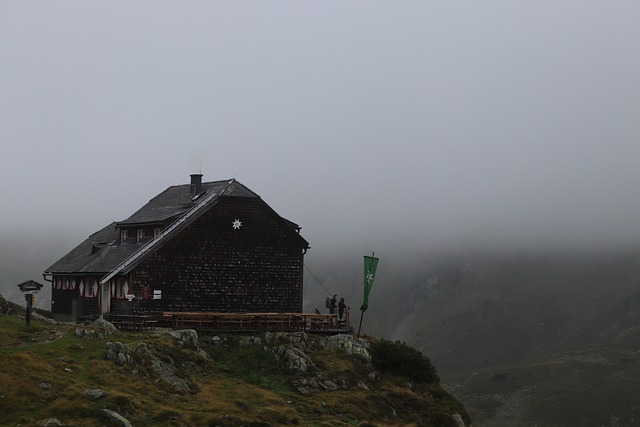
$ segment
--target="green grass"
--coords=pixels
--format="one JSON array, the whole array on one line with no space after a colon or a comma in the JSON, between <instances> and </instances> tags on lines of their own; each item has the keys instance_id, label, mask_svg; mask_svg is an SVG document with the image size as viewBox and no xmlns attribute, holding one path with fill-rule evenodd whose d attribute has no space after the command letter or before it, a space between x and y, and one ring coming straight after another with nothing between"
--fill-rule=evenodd
<instances>
[{"instance_id":1,"label":"green grass","mask_svg":"<svg viewBox=\"0 0 640 427\"><path fill-rule=\"evenodd\" d=\"M300 425L309 426L410 425L417 418L423 420L418 425L443 425L447 413L466 413L461 405L436 385L412 391L400 386L401 379L378 380L374 382L367 376L371 370L362 360L334 350L320 349L309 354L327 378L348 382L353 388L329 393L318 392L308 396L301 395L292 385L293 377L283 372L274 354L260 345L245 346L233 345L238 337L230 336L227 340L229 347L217 348L210 345L210 337L202 336L200 342L209 355L207 360L196 349L177 345L169 336L152 331L119 333L103 340L78 339L75 335L75 326L61 325L52 326L35 321L29 329L16 316L0 316L0 355L3 361L0 371L0 425L36 425L46 418L56 417L70 426L101 426L100 409L107 408L124 415L136 426L250 425L259 426ZM159 379L142 354L137 356L137 366L121 366L104 359L106 341L118 341L133 344L143 341L154 347L158 358L176 365L176 374L191 381L191 392L180 393ZM85 395L85 389L100 388L106 393L102 399L94 400ZM368 382L372 390L366 391L356 387L359 380Z\"/></svg>"}]
</instances>

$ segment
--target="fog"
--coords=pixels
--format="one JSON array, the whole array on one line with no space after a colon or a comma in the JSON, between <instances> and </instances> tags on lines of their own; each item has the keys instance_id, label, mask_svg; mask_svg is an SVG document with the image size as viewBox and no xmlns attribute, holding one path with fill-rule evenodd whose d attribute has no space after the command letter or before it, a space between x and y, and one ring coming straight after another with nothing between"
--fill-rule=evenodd
<instances>
[{"instance_id":1,"label":"fog","mask_svg":"<svg viewBox=\"0 0 640 427\"><path fill-rule=\"evenodd\" d=\"M31 243L52 230L68 236L68 245L33 270L42 271L87 236L111 221L124 219L169 185L187 183L190 173L203 172L204 181L235 178L256 192L281 215L300 224L311 245L310 257L338 250L385 253L440 245L451 249L468 245L508 247L610 247L640 243L640 167L640 48L639 3L634 1L423 2L307 1L261 2L73 1L37 2L20 0L0 2L0 198L3 204L0 237L18 233Z\"/></svg>"}]
</instances>

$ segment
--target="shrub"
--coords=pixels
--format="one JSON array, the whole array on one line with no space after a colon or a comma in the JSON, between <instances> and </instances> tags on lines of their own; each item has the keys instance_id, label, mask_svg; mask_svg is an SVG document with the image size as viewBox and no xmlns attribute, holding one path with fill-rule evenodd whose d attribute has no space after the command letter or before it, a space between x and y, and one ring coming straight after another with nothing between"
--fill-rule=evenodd
<instances>
[{"instance_id":1,"label":"shrub","mask_svg":"<svg viewBox=\"0 0 640 427\"><path fill-rule=\"evenodd\" d=\"M424 356L420 351L410 346L404 342L386 340L382 339L381 341L373 342L369 349L372 356L372 362L375 368L381 371L408 378L418 383L438 383L440 379L435 368L428 357Z\"/></svg>"}]
</instances>

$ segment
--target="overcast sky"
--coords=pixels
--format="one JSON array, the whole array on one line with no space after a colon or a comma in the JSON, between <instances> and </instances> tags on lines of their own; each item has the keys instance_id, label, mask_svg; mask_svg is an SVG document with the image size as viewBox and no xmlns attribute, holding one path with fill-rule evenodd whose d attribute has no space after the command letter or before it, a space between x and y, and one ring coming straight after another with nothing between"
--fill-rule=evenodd
<instances>
[{"instance_id":1,"label":"overcast sky","mask_svg":"<svg viewBox=\"0 0 640 427\"><path fill-rule=\"evenodd\" d=\"M235 178L262 196L277 212L300 225L313 250L337 244L345 236L379 250L395 236L402 241L492 240L523 243L552 237L579 242L640 241L640 1L628 1L302 1L6 1L0 0L0 229L77 228L84 237L112 221L124 219L169 185L188 183L190 173L202 172L205 181Z\"/></svg>"}]
</instances>

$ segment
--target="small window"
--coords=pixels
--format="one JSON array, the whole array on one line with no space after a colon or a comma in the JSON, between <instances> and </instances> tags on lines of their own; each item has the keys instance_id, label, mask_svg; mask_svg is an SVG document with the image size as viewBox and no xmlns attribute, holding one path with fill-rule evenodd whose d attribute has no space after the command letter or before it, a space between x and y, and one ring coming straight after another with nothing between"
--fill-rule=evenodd
<instances>
[{"instance_id":1,"label":"small window","mask_svg":"<svg viewBox=\"0 0 640 427\"><path fill-rule=\"evenodd\" d=\"M116 298L120 299L124 299L126 294L126 288L125 290L126 284L126 279L124 278L118 278L116 282Z\"/></svg>"},{"instance_id":2,"label":"small window","mask_svg":"<svg viewBox=\"0 0 640 427\"><path fill-rule=\"evenodd\" d=\"M88 280L85 285L84 297L87 298L94 297L94 281Z\"/></svg>"},{"instance_id":3,"label":"small window","mask_svg":"<svg viewBox=\"0 0 640 427\"><path fill-rule=\"evenodd\" d=\"M136 242L137 242L141 241L144 237L144 229L138 229L137 231L136 238Z\"/></svg>"},{"instance_id":4,"label":"small window","mask_svg":"<svg viewBox=\"0 0 640 427\"><path fill-rule=\"evenodd\" d=\"M128 230L121 230L121 242L125 242L128 238Z\"/></svg>"},{"instance_id":5,"label":"small window","mask_svg":"<svg viewBox=\"0 0 640 427\"><path fill-rule=\"evenodd\" d=\"M155 228L154 231L154 239L158 237L161 234L162 230L161 228Z\"/></svg>"}]
</instances>

